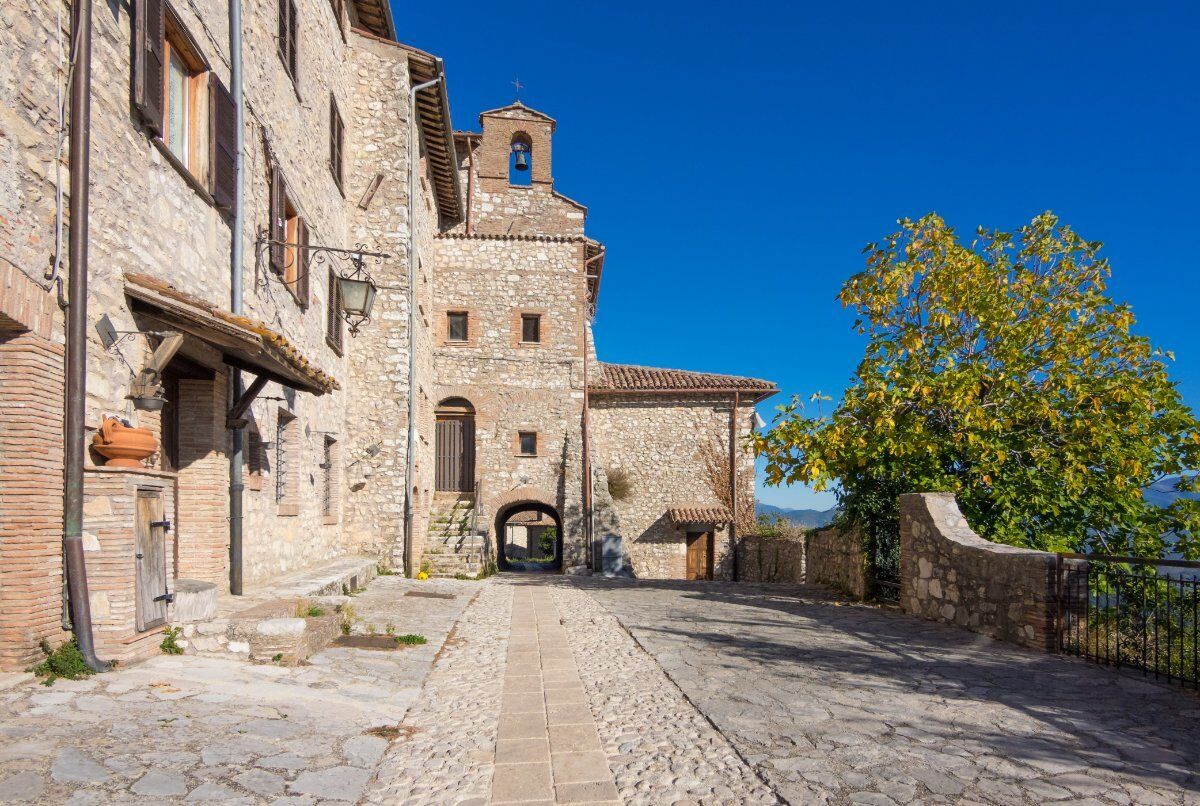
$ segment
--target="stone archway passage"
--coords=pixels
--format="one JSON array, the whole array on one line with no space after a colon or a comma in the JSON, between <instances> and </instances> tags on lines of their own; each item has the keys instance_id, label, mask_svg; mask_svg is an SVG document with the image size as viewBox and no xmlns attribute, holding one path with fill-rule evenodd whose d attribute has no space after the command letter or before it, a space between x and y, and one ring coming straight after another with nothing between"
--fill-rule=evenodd
<instances>
[{"instance_id":1,"label":"stone archway passage","mask_svg":"<svg viewBox=\"0 0 1200 806\"><path fill-rule=\"evenodd\" d=\"M441 402L435 411L435 487L437 491L470 492L474 491L475 465L475 410L470 402L462 398L450 398Z\"/></svg>"},{"instance_id":2,"label":"stone archway passage","mask_svg":"<svg viewBox=\"0 0 1200 806\"><path fill-rule=\"evenodd\" d=\"M495 530L499 567L504 570L539 572L544 571L560 571L562 567L563 545L563 529L562 520L556 509L550 505L534 501L527 501L508 504L498 508L495 525ZM534 524L541 530L547 521L551 521L556 534L553 545L553 555L550 563L539 561L538 557L529 557L527 542L524 551L514 550L510 543L509 527L513 525L527 529L529 524Z\"/></svg>"}]
</instances>

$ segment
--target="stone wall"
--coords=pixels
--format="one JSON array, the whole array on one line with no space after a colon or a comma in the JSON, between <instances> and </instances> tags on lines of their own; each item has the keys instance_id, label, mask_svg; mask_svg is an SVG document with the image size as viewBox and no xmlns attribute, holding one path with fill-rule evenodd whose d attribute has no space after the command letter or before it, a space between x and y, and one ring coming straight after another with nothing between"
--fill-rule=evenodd
<instances>
[{"instance_id":1,"label":"stone wall","mask_svg":"<svg viewBox=\"0 0 1200 806\"><path fill-rule=\"evenodd\" d=\"M669 520L667 511L672 505L699 503L718 507L722 502L709 485L700 449L704 443L714 444L724 456L728 456L732 399L726 395L632 394L590 397L589 425L593 463L610 472L621 468L630 479L630 493L623 499L611 504L636 576L643 578L677 579L686 576L686 531ZM742 441L753 428L753 406L738 406L739 477L744 497L752 494L754 476L753 457ZM714 536L714 578L732 578L734 558L729 550L730 527L723 523Z\"/></svg>"},{"instance_id":2,"label":"stone wall","mask_svg":"<svg viewBox=\"0 0 1200 806\"><path fill-rule=\"evenodd\" d=\"M581 509L583 475L581 466L583 387L583 325L586 309L582 242L572 239L495 238L452 236L436 240L435 307L435 402L461 396L475 407L476 471L483 494L482 509L491 521L504 507L523 502L537 502L553 506L563 519L564 563L575 566L585 561ZM459 345L446 340L445 321L450 311L468 311L468 341ZM519 312L538 313L541 317L541 343L521 344ZM538 435L535 456L519 455L517 434L528 431ZM516 501L509 494L517 490L528 491Z\"/></svg>"},{"instance_id":3,"label":"stone wall","mask_svg":"<svg viewBox=\"0 0 1200 806\"><path fill-rule=\"evenodd\" d=\"M870 568L867 556L863 549L861 536L856 532L846 532L832 527L817 531L810 531L806 538L807 582L827 585L837 589L856 599L865 599L871 592Z\"/></svg>"},{"instance_id":4,"label":"stone wall","mask_svg":"<svg viewBox=\"0 0 1200 806\"><path fill-rule=\"evenodd\" d=\"M1029 647L1051 651L1055 649L1057 605L1054 580L1056 555L994 543L981 538L971 530L950 493L907 494L900 497L901 581L901 606L909 613Z\"/></svg>"},{"instance_id":5,"label":"stone wall","mask_svg":"<svg viewBox=\"0 0 1200 806\"><path fill-rule=\"evenodd\" d=\"M799 584L805 582L805 540L800 537L768 536L752 535L741 537L738 542L738 580L746 582Z\"/></svg>"},{"instance_id":6,"label":"stone wall","mask_svg":"<svg viewBox=\"0 0 1200 806\"><path fill-rule=\"evenodd\" d=\"M437 260L433 239L440 226L424 159L418 167L419 185L412 226L408 220L409 174L411 164L408 153L410 80L407 49L395 44L353 34L356 80L351 115L358 131L348 149L348 172L364 185L347 194L353 205L353 239L391 256L369 268L380 287L371 321L346 347L350 358L347 427L350 437L347 459L346 539L351 550L375 556L397 569L402 563L408 439L409 355L415 349L417 410L413 542L413 568L419 568L425 540L433 483L433 286ZM408 246L411 232L414 238L415 271L416 333L408 333ZM384 177L368 201L362 196L368 182L378 175ZM381 450L372 457L367 451L373 444Z\"/></svg>"}]
</instances>

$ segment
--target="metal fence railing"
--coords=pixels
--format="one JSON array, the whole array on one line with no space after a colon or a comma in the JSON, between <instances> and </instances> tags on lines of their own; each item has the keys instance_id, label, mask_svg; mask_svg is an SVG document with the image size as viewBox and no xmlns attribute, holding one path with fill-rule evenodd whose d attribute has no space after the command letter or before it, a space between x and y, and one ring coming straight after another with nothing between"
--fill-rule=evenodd
<instances>
[{"instance_id":1,"label":"metal fence railing","mask_svg":"<svg viewBox=\"0 0 1200 806\"><path fill-rule=\"evenodd\" d=\"M1110 666L1135 668L1173 683L1200 689L1200 563L1102 555L1059 553L1055 564L1058 607L1058 646L1060 651Z\"/></svg>"}]
</instances>

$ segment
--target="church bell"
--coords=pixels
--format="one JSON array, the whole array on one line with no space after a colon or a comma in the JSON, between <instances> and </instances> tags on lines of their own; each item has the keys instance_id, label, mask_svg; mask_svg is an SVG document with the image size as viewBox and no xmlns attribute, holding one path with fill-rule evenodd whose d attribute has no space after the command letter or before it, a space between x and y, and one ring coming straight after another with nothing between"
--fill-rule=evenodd
<instances>
[{"instance_id":1,"label":"church bell","mask_svg":"<svg viewBox=\"0 0 1200 806\"><path fill-rule=\"evenodd\" d=\"M515 153L514 169L521 171L527 171L529 168L528 158L527 153L523 150L514 149Z\"/></svg>"}]
</instances>

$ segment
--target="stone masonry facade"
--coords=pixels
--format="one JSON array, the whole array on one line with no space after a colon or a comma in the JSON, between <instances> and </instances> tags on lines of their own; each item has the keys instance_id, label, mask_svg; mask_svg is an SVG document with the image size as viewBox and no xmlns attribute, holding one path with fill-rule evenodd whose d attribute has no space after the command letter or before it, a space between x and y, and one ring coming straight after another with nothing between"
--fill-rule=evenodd
<instances>
[{"instance_id":1,"label":"stone masonry facade","mask_svg":"<svg viewBox=\"0 0 1200 806\"><path fill-rule=\"evenodd\" d=\"M89 449L85 471L85 541L100 656L132 660L155 650L157 631L135 626L134 499L152 491L165 506L168 588L181 578L230 589L230 456L236 387L268 377L243 415L243 577L247 587L345 555L362 554L413 571L422 564L439 490L438 406L454 397L474 407L473 478L464 483L493 546L507 515L535 506L558 523L560 567L581 570L597 565L593 543L619 533L637 574L660 577L682 576L684 530L662 520L680 502L716 507L719 498L704 481L698 446L711 442L728 452L739 489L753 490L753 461L743 441L753 426L753 404L775 390L770 383L673 371L671 383L599 388L612 366L598 361L591 333L605 249L585 234L586 207L558 192L551 172L554 119L518 103L481 114L481 133L453 132L442 60L396 41L385 5L372 0L249 0L243 4L242 228L238 232L219 168L237 130L223 101L232 69L227 5L219 0L134 0L94 15L92 86L86 430L88 441L107 417L150 432L159 448L137 468L115 474ZM71 168L56 100L65 88L70 6L49 0L18 0L0 9L0 50L11 62L0 80L0 464L7 486L0 500L0 665L15 669L36 658L40 640L62 641L61 530L65 321L54 282L70 276L64 245L71 223L56 201ZM352 339L339 315L335 281L349 266L324 246L383 254L365 263L379 291L371 317ZM134 408L131 383L167 330L185 337L159 379L168 405L160 412ZM701 526L714 532L713 574L735 575L728 523L714 517ZM595 486L618 465L639 479L633 500L615 502ZM527 185L512 181L510 159L518 142L532 162ZM451 339L450 313L466 315L467 339ZM240 277L244 318L232 316L233 273ZM106 345L97 327L103 316L120 335ZM410 110L410 88L433 79L442 83L416 93L416 116ZM416 443L408 445L410 395L414 399ZM244 351L246 338L283 348ZM243 262L231 273L232 247L241 243ZM156 47L163 72L146 67Z\"/></svg>"}]
</instances>

